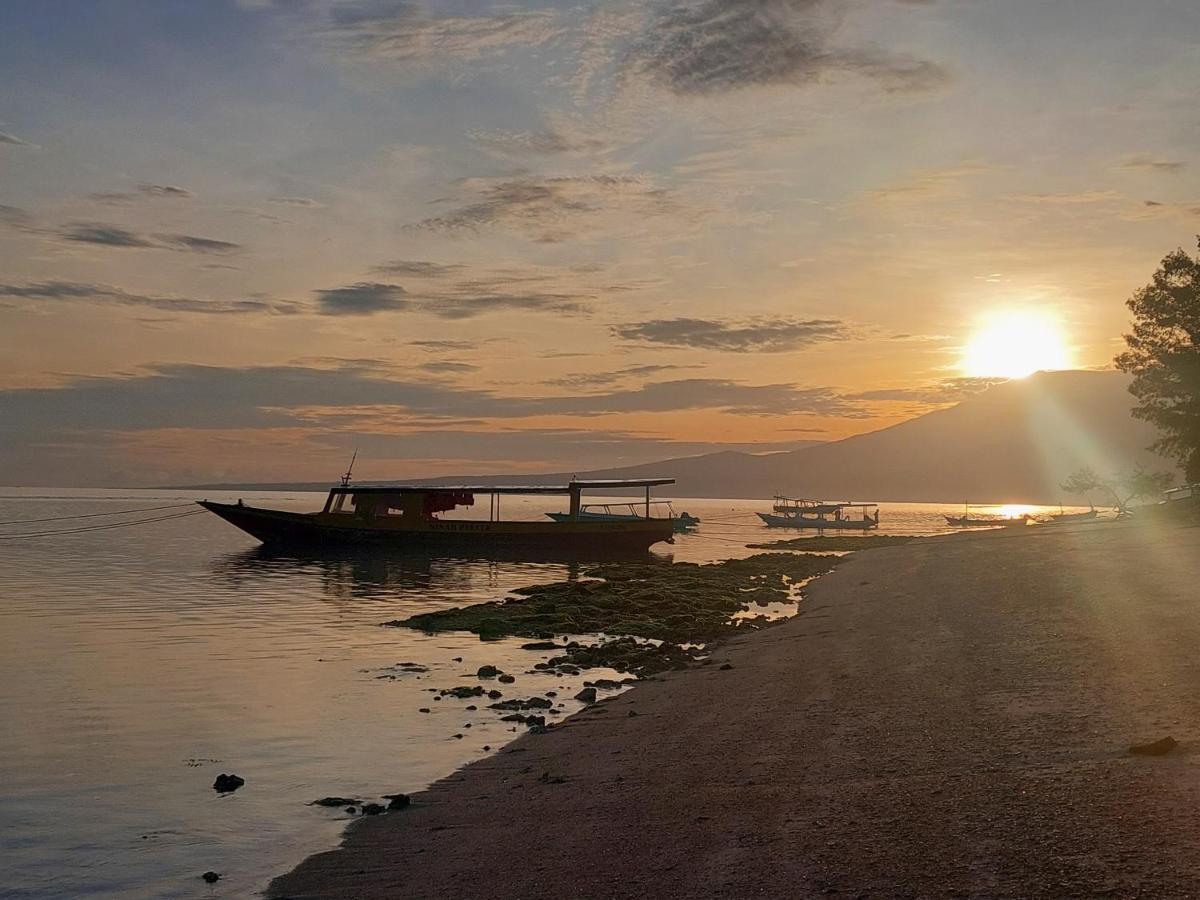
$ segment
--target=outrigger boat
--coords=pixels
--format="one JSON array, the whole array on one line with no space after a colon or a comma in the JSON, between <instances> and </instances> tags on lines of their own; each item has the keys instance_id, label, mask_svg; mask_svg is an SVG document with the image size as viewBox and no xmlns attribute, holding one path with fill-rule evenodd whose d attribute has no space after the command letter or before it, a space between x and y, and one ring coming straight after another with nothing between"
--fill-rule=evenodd
<instances>
[{"instance_id":1,"label":"outrigger boat","mask_svg":"<svg viewBox=\"0 0 1200 900\"><path fill-rule=\"evenodd\" d=\"M761 520L769 527L780 527L823 530L868 530L877 529L879 525L879 514L878 505L873 503L833 502L775 496L772 514L757 513ZM856 518L846 515L850 510L859 510L860 516Z\"/></svg>"},{"instance_id":2,"label":"outrigger boat","mask_svg":"<svg viewBox=\"0 0 1200 900\"><path fill-rule=\"evenodd\" d=\"M581 494L586 490L645 489L647 510L651 487L673 484L672 478L572 481L564 485L508 486L465 485L459 486L384 486L350 485L348 477L331 489L321 512L300 513L204 500L198 504L269 546L337 547L376 546L427 553L446 552L478 556L498 554L536 559L562 556L584 558L646 552L654 543L673 542L674 520L663 517L604 519L582 516ZM500 519L500 499L507 495L566 495L571 511L563 521L517 521ZM474 505L477 494L490 496L488 519L439 518L440 513Z\"/></svg>"},{"instance_id":3,"label":"outrigger boat","mask_svg":"<svg viewBox=\"0 0 1200 900\"><path fill-rule=\"evenodd\" d=\"M582 521L633 521L650 518L653 509L661 509L667 514L661 517L671 520L675 533L686 533L700 524L700 519L684 511L677 515L669 501L652 501L644 506L644 514L638 512L644 505L633 502L583 504L577 514L555 512L545 513L548 517L557 522Z\"/></svg>"},{"instance_id":4,"label":"outrigger boat","mask_svg":"<svg viewBox=\"0 0 1200 900\"><path fill-rule=\"evenodd\" d=\"M1099 514L1093 504L1088 512L1066 514L1060 505L1060 513L1051 515L1050 520L1052 524L1065 524L1095 520Z\"/></svg>"},{"instance_id":5,"label":"outrigger boat","mask_svg":"<svg viewBox=\"0 0 1200 900\"><path fill-rule=\"evenodd\" d=\"M1021 524L1028 524L1034 517L1026 513L1016 516L984 515L971 515L969 504L965 504L963 516L944 516L948 525L956 527L988 527L1005 526Z\"/></svg>"}]
</instances>

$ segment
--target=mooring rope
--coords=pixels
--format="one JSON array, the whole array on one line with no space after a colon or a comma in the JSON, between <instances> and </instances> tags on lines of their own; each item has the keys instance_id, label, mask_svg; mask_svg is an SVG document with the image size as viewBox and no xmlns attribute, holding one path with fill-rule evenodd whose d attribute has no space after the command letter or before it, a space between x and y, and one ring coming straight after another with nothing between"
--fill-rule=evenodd
<instances>
[{"instance_id":1,"label":"mooring rope","mask_svg":"<svg viewBox=\"0 0 1200 900\"><path fill-rule=\"evenodd\" d=\"M0 521L0 526L23 524L29 524L78 519L105 517L180 508L192 506L191 502L163 506L120 510L97 513L17 520Z\"/></svg>"},{"instance_id":2,"label":"mooring rope","mask_svg":"<svg viewBox=\"0 0 1200 900\"><path fill-rule=\"evenodd\" d=\"M130 527L191 517L198 515L203 515L205 511L197 509L192 511L172 514L131 521L88 525L77 528L9 534L0 534L0 541L66 535L71 535Z\"/></svg>"}]
</instances>

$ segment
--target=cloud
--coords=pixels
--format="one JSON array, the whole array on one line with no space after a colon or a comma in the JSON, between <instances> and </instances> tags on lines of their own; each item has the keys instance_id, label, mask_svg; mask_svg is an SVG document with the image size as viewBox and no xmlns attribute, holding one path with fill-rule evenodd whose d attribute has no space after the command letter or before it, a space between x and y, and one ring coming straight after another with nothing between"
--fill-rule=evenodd
<instances>
[{"instance_id":1,"label":"cloud","mask_svg":"<svg viewBox=\"0 0 1200 900\"><path fill-rule=\"evenodd\" d=\"M190 199L194 197L193 193L181 187L170 185L163 185L148 183L142 183L137 186L138 191L149 196L176 199Z\"/></svg>"},{"instance_id":2,"label":"cloud","mask_svg":"<svg viewBox=\"0 0 1200 900\"><path fill-rule=\"evenodd\" d=\"M162 246L174 249L209 254L221 254L239 251L243 248L235 243L207 238L178 234L160 234L155 236Z\"/></svg>"},{"instance_id":3,"label":"cloud","mask_svg":"<svg viewBox=\"0 0 1200 900\"><path fill-rule=\"evenodd\" d=\"M576 388L607 386L631 377L643 376L676 370L700 368L696 366L687 366L652 364L627 367L616 371L606 372L579 373L548 381L548 385Z\"/></svg>"},{"instance_id":4,"label":"cloud","mask_svg":"<svg viewBox=\"0 0 1200 900\"><path fill-rule=\"evenodd\" d=\"M76 223L63 229L60 233L63 238L70 241L113 247L132 248L153 248L157 245L145 237L116 226L94 223Z\"/></svg>"},{"instance_id":5,"label":"cloud","mask_svg":"<svg viewBox=\"0 0 1200 900\"><path fill-rule=\"evenodd\" d=\"M393 284L366 282L360 282L343 287L333 289L316 291L320 312L326 315L368 315L381 312L391 312L412 309L412 303L403 287Z\"/></svg>"},{"instance_id":6,"label":"cloud","mask_svg":"<svg viewBox=\"0 0 1200 900\"><path fill-rule=\"evenodd\" d=\"M753 87L809 85L832 73L849 72L874 81L886 91L924 91L946 84L949 74L938 64L873 48L843 49L831 44L842 17L843 4L830 0L703 0L699 2L665 2L624 56L626 77L640 78L682 96L714 95Z\"/></svg>"},{"instance_id":7,"label":"cloud","mask_svg":"<svg viewBox=\"0 0 1200 900\"><path fill-rule=\"evenodd\" d=\"M443 264L426 261L395 260L372 268L375 273L402 277L407 276L426 278L438 278L450 275L462 270L464 266L457 264Z\"/></svg>"},{"instance_id":8,"label":"cloud","mask_svg":"<svg viewBox=\"0 0 1200 900\"><path fill-rule=\"evenodd\" d=\"M35 217L30 213L22 208L6 205L0 205L0 225L20 231L38 231Z\"/></svg>"},{"instance_id":9,"label":"cloud","mask_svg":"<svg viewBox=\"0 0 1200 900\"><path fill-rule=\"evenodd\" d=\"M307 208L319 208L323 206L320 202L314 199L305 197L268 197L268 202L287 206Z\"/></svg>"},{"instance_id":10,"label":"cloud","mask_svg":"<svg viewBox=\"0 0 1200 900\"><path fill-rule=\"evenodd\" d=\"M30 143L21 139L10 133L0 131L0 145L22 146L33 147Z\"/></svg>"},{"instance_id":11,"label":"cloud","mask_svg":"<svg viewBox=\"0 0 1200 900\"><path fill-rule=\"evenodd\" d=\"M549 10L519 11L467 16L436 16L428 14L414 2L357 2L334 7L323 36L328 46L338 52L368 59L411 65L437 65L475 61L500 54L515 47L530 47L544 44L560 32L555 23L558 14Z\"/></svg>"},{"instance_id":12,"label":"cloud","mask_svg":"<svg viewBox=\"0 0 1200 900\"><path fill-rule=\"evenodd\" d=\"M142 235L118 226L101 223L72 223L58 232L59 237L67 241L119 248L165 249L206 254L221 254L239 251L244 248L236 243L182 234L159 234L151 236Z\"/></svg>"},{"instance_id":13,"label":"cloud","mask_svg":"<svg viewBox=\"0 0 1200 900\"><path fill-rule=\"evenodd\" d=\"M689 318L663 319L614 326L612 331L618 338L679 347L723 351L788 352L822 342L846 340L851 336L845 322L834 319L799 319L780 317L767 317L740 323Z\"/></svg>"},{"instance_id":14,"label":"cloud","mask_svg":"<svg viewBox=\"0 0 1200 900\"><path fill-rule=\"evenodd\" d=\"M554 243L576 236L601 222L603 213L620 213L623 218L653 216L673 211L675 206L668 190L654 187L646 177L629 175L586 175L550 177L532 176L501 179L465 179L460 185L476 194L477 199L445 214L428 218L409 226L412 230L454 235L477 232L487 228L505 228L523 233L540 242Z\"/></svg>"},{"instance_id":15,"label":"cloud","mask_svg":"<svg viewBox=\"0 0 1200 900\"><path fill-rule=\"evenodd\" d=\"M994 172L994 167L979 163L965 163L937 169L929 169L916 172L899 181L886 186L865 191L864 195L870 200L893 204L923 201L952 194L962 189L965 179Z\"/></svg>"},{"instance_id":16,"label":"cloud","mask_svg":"<svg viewBox=\"0 0 1200 900\"><path fill-rule=\"evenodd\" d=\"M552 415L584 418L638 412L664 413L704 409L741 415L774 416L808 414L864 417L861 405L849 402L828 388L801 389L789 384L748 385L721 379L698 379L653 383L634 389L594 394L547 397L510 396L426 378L408 381L385 369L351 364L337 367L280 366L237 368L191 365L158 365L138 375L70 378L56 387L0 389L0 458L19 456L23 449L58 445L67 440L79 444L81 456L93 467L96 447L120 435L173 428L191 434L190 447L205 430L293 428L325 429L340 435L381 423L402 424L414 418L449 424L466 420L519 420Z\"/></svg>"},{"instance_id":17,"label":"cloud","mask_svg":"<svg viewBox=\"0 0 1200 900\"><path fill-rule=\"evenodd\" d=\"M450 361L432 361L424 363L418 367L424 370L435 373L460 374L479 370L479 366L467 363Z\"/></svg>"},{"instance_id":18,"label":"cloud","mask_svg":"<svg viewBox=\"0 0 1200 900\"><path fill-rule=\"evenodd\" d=\"M294 314L302 311L296 304L259 297L233 300L218 300L198 299L174 296L156 296L133 293L109 285L64 281L45 281L25 284L0 284L0 296L18 300L32 301L108 303L125 306L146 307L165 312L212 314L244 314L257 313Z\"/></svg>"},{"instance_id":19,"label":"cloud","mask_svg":"<svg viewBox=\"0 0 1200 900\"><path fill-rule=\"evenodd\" d=\"M970 396L985 391L994 385L1005 383L1009 379L989 377L960 377L943 380L937 383L913 387L878 389L843 395L847 401L913 402L923 405L938 406L957 403Z\"/></svg>"},{"instance_id":20,"label":"cloud","mask_svg":"<svg viewBox=\"0 0 1200 900\"><path fill-rule=\"evenodd\" d=\"M1135 156L1128 159L1120 165L1120 168L1127 169L1173 174L1180 172L1187 164L1180 161L1164 160L1146 156Z\"/></svg>"},{"instance_id":21,"label":"cloud","mask_svg":"<svg viewBox=\"0 0 1200 900\"><path fill-rule=\"evenodd\" d=\"M415 346L427 351L449 351L470 350L475 348L476 344L472 341L452 340L418 340L409 342L411 346Z\"/></svg>"},{"instance_id":22,"label":"cloud","mask_svg":"<svg viewBox=\"0 0 1200 900\"><path fill-rule=\"evenodd\" d=\"M510 156L531 155L557 155L588 152L604 149L610 144L601 138L586 136L570 136L554 129L545 129L537 131L477 130L469 131L469 135L480 147Z\"/></svg>"}]
</instances>

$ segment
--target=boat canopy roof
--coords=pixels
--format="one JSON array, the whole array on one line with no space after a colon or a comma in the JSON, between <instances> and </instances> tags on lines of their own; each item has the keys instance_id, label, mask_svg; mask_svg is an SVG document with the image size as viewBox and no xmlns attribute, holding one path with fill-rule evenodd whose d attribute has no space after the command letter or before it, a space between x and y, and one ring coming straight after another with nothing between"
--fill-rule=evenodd
<instances>
[{"instance_id":1,"label":"boat canopy roof","mask_svg":"<svg viewBox=\"0 0 1200 900\"><path fill-rule=\"evenodd\" d=\"M542 494L568 495L586 490L606 490L630 488L648 488L676 483L674 478L647 478L626 480L576 480L560 485L423 485L415 484L393 485L339 485L331 488L331 494L429 495L436 494L456 494L463 493L519 495Z\"/></svg>"}]
</instances>

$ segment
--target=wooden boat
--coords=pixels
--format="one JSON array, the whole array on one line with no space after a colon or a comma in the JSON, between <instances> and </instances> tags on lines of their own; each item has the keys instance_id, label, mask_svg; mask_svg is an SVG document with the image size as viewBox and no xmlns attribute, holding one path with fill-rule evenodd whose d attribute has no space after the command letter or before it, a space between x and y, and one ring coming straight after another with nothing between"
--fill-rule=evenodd
<instances>
[{"instance_id":1,"label":"wooden boat","mask_svg":"<svg viewBox=\"0 0 1200 900\"><path fill-rule=\"evenodd\" d=\"M676 514L669 501L654 501L644 505L632 502L583 504L574 516L570 513L553 512L545 514L556 522L581 521L633 521L641 519L652 518L652 510L657 507L666 513L661 517L671 520L675 533L684 533L700 525L700 518L689 515L686 511Z\"/></svg>"},{"instance_id":2,"label":"wooden boat","mask_svg":"<svg viewBox=\"0 0 1200 900\"><path fill-rule=\"evenodd\" d=\"M1052 524L1065 524L1095 520L1099 514L1093 505L1088 512L1068 514L1062 511L1062 507L1060 505L1060 513L1051 515L1050 520Z\"/></svg>"},{"instance_id":3,"label":"wooden boat","mask_svg":"<svg viewBox=\"0 0 1200 900\"><path fill-rule=\"evenodd\" d=\"M380 546L414 552L480 556L497 554L538 559L554 557L590 558L646 552L654 543L673 542L674 524L670 518L642 517L614 520L579 517L584 490L645 489L648 498L651 487L675 483L673 478L652 478L634 480L572 481L565 485L511 486L373 486L342 484L331 489L321 512L300 513L204 500L198 504L269 546L333 547ZM571 514L566 521L517 521L500 519L500 499L506 495L553 495L569 496ZM474 505L476 495L490 495L488 519L440 519L440 513Z\"/></svg>"},{"instance_id":4,"label":"wooden boat","mask_svg":"<svg viewBox=\"0 0 1200 900\"><path fill-rule=\"evenodd\" d=\"M971 515L969 505L965 505L963 516L954 516L944 515L947 524L954 527L987 527L1006 526L1022 524L1027 524L1033 517L1028 514L1022 514L1018 516L978 515Z\"/></svg>"},{"instance_id":5,"label":"wooden boat","mask_svg":"<svg viewBox=\"0 0 1200 900\"><path fill-rule=\"evenodd\" d=\"M879 527L879 511L876 503L833 502L775 496L772 514L757 513L761 520L769 527L779 527L824 530L871 530ZM846 514L852 510L858 510L860 514L856 519Z\"/></svg>"}]
</instances>

